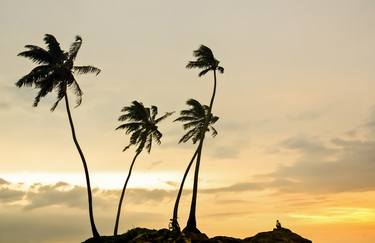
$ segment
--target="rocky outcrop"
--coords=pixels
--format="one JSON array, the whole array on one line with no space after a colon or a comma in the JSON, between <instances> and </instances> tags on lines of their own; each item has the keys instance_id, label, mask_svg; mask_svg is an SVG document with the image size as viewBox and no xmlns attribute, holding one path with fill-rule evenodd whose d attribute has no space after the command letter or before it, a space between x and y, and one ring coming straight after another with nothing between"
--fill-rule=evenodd
<instances>
[{"instance_id":1,"label":"rocky outcrop","mask_svg":"<svg viewBox=\"0 0 375 243\"><path fill-rule=\"evenodd\" d=\"M240 243L238 242L254 243L312 243L312 241L306 239L288 229L283 228L275 229L272 231L259 233L254 236L242 239L224 236L218 236L211 238L202 233L200 234L196 233L190 234L173 232L166 229L157 230L142 228L134 228L126 233L118 236L102 236L99 242L92 239L85 241L85 243L173 243L201 243L199 242L208 243Z\"/></svg>"}]
</instances>

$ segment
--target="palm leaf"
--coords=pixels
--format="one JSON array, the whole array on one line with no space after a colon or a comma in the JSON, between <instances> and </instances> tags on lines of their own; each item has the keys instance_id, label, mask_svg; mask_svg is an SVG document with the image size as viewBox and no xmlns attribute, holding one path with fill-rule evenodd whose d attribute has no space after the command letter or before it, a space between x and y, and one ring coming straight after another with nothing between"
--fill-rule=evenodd
<instances>
[{"instance_id":1,"label":"palm leaf","mask_svg":"<svg viewBox=\"0 0 375 243\"><path fill-rule=\"evenodd\" d=\"M212 131L212 137L215 137L218 133L216 129L212 126L210 126L210 128Z\"/></svg>"},{"instance_id":2,"label":"palm leaf","mask_svg":"<svg viewBox=\"0 0 375 243\"><path fill-rule=\"evenodd\" d=\"M126 123L122 124L115 129L125 129L126 134L131 134L129 144L124 150L134 145L138 148L136 148L137 153L142 151L144 147L149 152L151 151L152 145L153 140L159 144L161 143L161 139L162 135L158 130L157 123L163 120L172 114L174 112L168 112L164 115L162 117L156 118L159 109L155 106L151 106L150 108L144 106L141 102L133 101L130 106L125 106L120 110L125 113L118 118L119 121L129 121Z\"/></svg>"},{"instance_id":3,"label":"palm leaf","mask_svg":"<svg viewBox=\"0 0 375 243\"><path fill-rule=\"evenodd\" d=\"M210 68L208 68L202 71L198 74L199 77L203 76L209 71L213 69Z\"/></svg>"},{"instance_id":4,"label":"palm leaf","mask_svg":"<svg viewBox=\"0 0 375 243\"><path fill-rule=\"evenodd\" d=\"M63 51L61 50L59 42L56 39L53 35L49 34L45 34L44 40L47 45L48 51L54 59L56 63L63 63L63 59L64 59L63 55Z\"/></svg>"},{"instance_id":5,"label":"palm leaf","mask_svg":"<svg viewBox=\"0 0 375 243\"><path fill-rule=\"evenodd\" d=\"M73 90L74 93L76 97L76 106L74 107L78 107L82 102L82 99L83 93L78 83L74 80L71 84L70 86Z\"/></svg>"},{"instance_id":6,"label":"palm leaf","mask_svg":"<svg viewBox=\"0 0 375 243\"><path fill-rule=\"evenodd\" d=\"M166 112L164 115L155 120L155 124L159 123L160 122L173 114L175 112Z\"/></svg>"},{"instance_id":7,"label":"palm leaf","mask_svg":"<svg viewBox=\"0 0 375 243\"><path fill-rule=\"evenodd\" d=\"M151 118L154 122L156 116L158 113L158 108L156 106L152 105L151 108Z\"/></svg>"},{"instance_id":8,"label":"palm leaf","mask_svg":"<svg viewBox=\"0 0 375 243\"><path fill-rule=\"evenodd\" d=\"M58 85L57 90L57 100L51 108L50 111L53 112L62 98L66 95L66 84L64 82L60 82Z\"/></svg>"},{"instance_id":9,"label":"palm leaf","mask_svg":"<svg viewBox=\"0 0 375 243\"><path fill-rule=\"evenodd\" d=\"M101 70L95 67L91 66L74 66L73 69L73 71L77 73L77 74L81 74L94 73L97 75L101 72Z\"/></svg>"},{"instance_id":10,"label":"palm leaf","mask_svg":"<svg viewBox=\"0 0 375 243\"><path fill-rule=\"evenodd\" d=\"M192 129L190 130L185 134L183 136L179 141L178 143L184 143L190 140L196 133L196 129Z\"/></svg>"},{"instance_id":11,"label":"palm leaf","mask_svg":"<svg viewBox=\"0 0 375 243\"><path fill-rule=\"evenodd\" d=\"M76 38L75 42L72 43L69 51L69 59L73 61L74 61L80 48L82 44L82 39L81 37L77 35Z\"/></svg>"},{"instance_id":12,"label":"palm leaf","mask_svg":"<svg viewBox=\"0 0 375 243\"><path fill-rule=\"evenodd\" d=\"M218 65L217 70L219 70L220 73L224 73L224 68L220 66L219 67Z\"/></svg>"},{"instance_id":13,"label":"palm leaf","mask_svg":"<svg viewBox=\"0 0 375 243\"><path fill-rule=\"evenodd\" d=\"M29 73L16 82L16 86L18 87L27 86L32 86L32 85L37 83L42 79L46 78L52 70L49 65L41 65L36 67Z\"/></svg>"},{"instance_id":14,"label":"palm leaf","mask_svg":"<svg viewBox=\"0 0 375 243\"><path fill-rule=\"evenodd\" d=\"M40 47L33 45L27 45L24 47L30 49L19 53L18 56L20 56L31 59L34 62L38 64L48 64L52 63L53 59L50 53L46 50Z\"/></svg>"}]
</instances>

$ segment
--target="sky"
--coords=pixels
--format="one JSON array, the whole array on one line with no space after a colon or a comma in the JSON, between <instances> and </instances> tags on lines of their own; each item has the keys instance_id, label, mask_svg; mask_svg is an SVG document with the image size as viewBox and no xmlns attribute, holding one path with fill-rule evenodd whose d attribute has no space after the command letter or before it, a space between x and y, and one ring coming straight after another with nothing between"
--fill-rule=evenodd
<instances>
[{"instance_id":1,"label":"sky","mask_svg":"<svg viewBox=\"0 0 375 243\"><path fill-rule=\"evenodd\" d=\"M176 110L174 115L159 126L163 136L161 146L154 145L150 154L142 153L136 163L130 182L120 224L121 233L136 226L155 228L167 227L180 180L195 148L193 144L177 144L184 131L180 123L173 122L180 110L186 108L186 100L192 97L208 105L212 93L213 77L212 72L199 79L197 70L185 69L187 62L194 59L192 52L202 44L209 46L226 71L218 76L217 94L212 112L220 118L215 126L219 133L215 138L207 137L204 146L200 173L197 215L198 228L210 236L221 235L247 237L273 228L277 218L286 227L311 240L324 243L375 242L375 71L375 1L328 0L198 1L179 2L170 0L142 1L94 1L0 0L0 157L0 242L80 242L90 236L85 183L82 165L72 140L65 107L62 102L53 113L49 111L56 97L52 94L42 100L37 108L31 107L37 91L31 88L19 89L13 84L36 65L16 55L28 44L44 46L43 37L45 33L53 34L64 49L68 49L77 34L82 36L83 44L76 60L76 65L94 65L103 71L98 75L75 76L84 93L82 105L71 110L77 134L88 163L93 187L95 217L100 234L111 235L114 223L117 201L135 150L122 151L130 139L122 131L115 131L122 108L137 99L147 106L158 105L160 114ZM180 209L180 224L184 225L187 219L193 178L189 176Z\"/></svg>"}]
</instances>

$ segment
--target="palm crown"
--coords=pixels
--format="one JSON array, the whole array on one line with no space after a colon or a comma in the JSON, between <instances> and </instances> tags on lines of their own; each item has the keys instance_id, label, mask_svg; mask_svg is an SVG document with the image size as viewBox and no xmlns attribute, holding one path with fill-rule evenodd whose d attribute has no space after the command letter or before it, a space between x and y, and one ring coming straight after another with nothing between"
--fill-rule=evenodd
<instances>
[{"instance_id":1,"label":"palm crown","mask_svg":"<svg viewBox=\"0 0 375 243\"><path fill-rule=\"evenodd\" d=\"M199 73L199 77L203 76L204 75L209 71L213 70L217 70L221 73L225 72L224 71L224 67L219 66L220 61L216 60L211 49L204 45L201 45L198 49L193 52L193 55L198 59L195 61L189 61L189 63L185 67L191 69L194 68L204 69Z\"/></svg>"},{"instance_id":2,"label":"palm crown","mask_svg":"<svg viewBox=\"0 0 375 243\"><path fill-rule=\"evenodd\" d=\"M40 65L33 69L30 73L26 75L16 82L17 87L28 86L33 86L39 89L39 91L34 101L34 106L37 106L41 98L45 96L54 89L57 91L57 100L52 107L50 111L54 111L59 102L66 95L66 87L72 87L73 91L77 98L76 101L77 106L81 105L82 97L82 92L79 85L75 79L73 74L96 73L97 76L100 72L100 69L92 66L74 66L74 62L78 52L82 44L82 38L78 35L67 52L61 50L60 45L54 36L49 34L45 34L44 41L47 46L46 49L33 45L26 45L27 50L20 53L17 55L28 58Z\"/></svg>"},{"instance_id":3,"label":"palm crown","mask_svg":"<svg viewBox=\"0 0 375 243\"><path fill-rule=\"evenodd\" d=\"M198 101L194 99L190 99L185 103L191 107L186 110L182 110L180 113L181 116L174 121L179 121L184 122L183 126L185 130L189 130L179 141L179 143L184 142L184 143L191 139L194 144L200 139L205 132L204 129L206 122L208 123L206 131L212 131L212 135L213 137L217 135L217 130L213 126L219 118L219 117L209 114L209 108L207 105L203 105Z\"/></svg>"},{"instance_id":4,"label":"palm crown","mask_svg":"<svg viewBox=\"0 0 375 243\"><path fill-rule=\"evenodd\" d=\"M170 116L174 112L168 112L162 116L158 118L156 118L158 111L157 107L153 105L149 108L144 107L142 103L137 101L133 101L131 106L124 107L121 111L126 113L117 118L120 121L129 121L121 125L116 128L116 130L121 129L125 129L126 134L133 133L130 137L129 145L124 148L123 152L133 145L138 147L136 150L139 154L145 146L147 150L150 154L153 139L156 143L160 144L162 135L158 128L157 124L166 118Z\"/></svg>"}]
</instances>

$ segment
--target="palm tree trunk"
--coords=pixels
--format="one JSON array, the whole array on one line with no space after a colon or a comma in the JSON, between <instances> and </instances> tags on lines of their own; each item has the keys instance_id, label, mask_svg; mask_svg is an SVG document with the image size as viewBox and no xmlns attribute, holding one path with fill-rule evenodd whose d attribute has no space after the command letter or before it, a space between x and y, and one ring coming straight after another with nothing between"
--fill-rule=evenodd
<instances>
[{"instance_id":1,"label":"palm tree trunk","mask_svg":"<svg viewBox=\"0 0 375 243\"><path fill-rule=\"evenodd\" d=\"M134 164L136 160L136 159L140 153L141 152L137 152L133 159L133 160L129 169L128 175L125 182L124 187L123 187L120 199L117 212L116 220L114 230L114 235L116 236L118 232L118 228L121 211L122 202L124 197L126 188L131 175Z\"/></svg>"},{"instance_id":2,"label":"palm tree trunk","mask_svg":"<svg viewBox=\"0 0 375 243\"><path fill-rule=\"evenodd\" d=\"M173 213L173 217L171 221L172 230L180 232L180 228L178 222L178 210L179 204L183 189L185 180L192 165L198 153L198 149L197 149L192 158L190 162L187 167L182 180L180 186L177 197L175 203Z\"/></svg>"},{"instance_id":3,"label":"palm tree trunk","mask_svg":"<svg viewBox=\"0 0 375 243\"><path fill-rule=\"evenodd\" d=\"M197 158L194 176L194 183L193 187L192 198L189 216L187 223L187 225L184 230L184 231L191 232L201 232L197 229L196 222L196 204L197 200L198 182L199 169L200 165L202 151L204 139L204 135L203 137L200 141L199 145L197 149Z\"/></svg>"},{"instance_id":4,"label":"palm tree trunk","mask_svg":"<svg viewBox=\"0 0 375 243\"><path fill-rule=\"evenodd\" d=\"M216 90L217 79L216 76L216 70L213 70L214 74L214 84L213 91L210 103L208 115L211 115L213 106L214 98L215 100ZM208 126L208 121L207 124Z\"/></svg>"},{"instance_id":5,"label":"palm tree trunk","mask_svg":"<svg viewBox=\"0 0 375 243\"><path fill-rule=\"evenodd\" d=\"M96 228L94 220L93 211L92 199L91 188L90 182L89 173L86 161L82 151L76 137L75 130L70 110L69 105L68 97L65 93L65 97L66 109L68 114L69 122L71 129L73 140L81 158L84 169L87 187L88 198L89 208L89 215L92 232L94 238L100 238L100 236Z\"/></svg>"},{"instance_id":6,"label":"palm tree trunk","mask_svg":"<svg viewBox=\"0 0 375 243\"><path fill-rule=\"evenodd\" d=\"M189 216L187 223L187 225L184 230L184 231L193 232L201 232L197 229L196 224L196 205L198 186L198 180L200 163L202 150L205 134L206 131L209 124L209 119L207 119L205 123L202 135L198 149L198 156L195 169L194 180L193 190L192 197L191 206ZM213 104L215 98L216 92L216 88L217 80L216 75L216 71L215 69L213 70L214 74L214 85L208 113L208 118L212 117L211 116Z\"/></svg>"}]
</instances>

